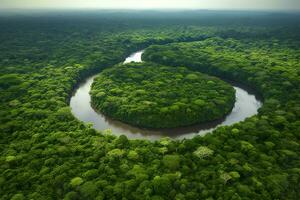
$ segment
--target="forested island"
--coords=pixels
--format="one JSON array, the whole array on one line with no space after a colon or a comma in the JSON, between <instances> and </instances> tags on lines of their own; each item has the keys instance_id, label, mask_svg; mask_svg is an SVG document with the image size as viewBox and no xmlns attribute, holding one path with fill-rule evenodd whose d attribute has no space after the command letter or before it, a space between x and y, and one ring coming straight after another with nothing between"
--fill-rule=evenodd
<instances>
[{"instance_id":1,"label":"forested island","mask_svg":"<svg viewBox=\"0 0 300 200\"><path fill-rule=\"evenodd\" d=\"M68 200L87 199L144 199L165 200L231 199L235 200L266 199L299 200L300 190L300 18L298 13L240 12L200 11L163 13L147 11L143 13L135 12L84 12L7 16L0 16L0 199L8 200L37 199L63 199ZM220 79L238 82L254 89L263 97L263 105L259 110L258 114L231 126L221 126L204 136L196 136L192 139L174 140L166 137L156 141L142 140L130 140L124 135L117 137L110 130L97 131L89 124L81 122L72 115L69 105L73 90L85 77L100 73L93 86L91 94L95 107L100 110L105 107L100 103L108 99L98 99L107 93L124 94L128 97L144 99L144 94L156 98L152 90L138 91L140 86L147 87L149 83L139 80L139 75L155 77L153 83L171 81L172 87L165 86L163 92L177 88L179 97L187 96L193 100L186 103L186 107L204 103L193 99L197 97L174 83L181 75L188 80L177 83L194 91L213 88L212 80L216 86L213 93L205 92L215 103L213 109L219 109L218 105L229 105L217 111L218 117L228 112L232 106L232 87ZM146 48L143 56L144 64L119 65L131 52ZM156 121L146 121L154 126L170 124L162 117ZM104 81L113 79L115 84L108 92ZM203 87L192 87L189 81L195 83L204 81ZM112 115L120 113L120 109L105 111ZM131 72L131 68L138 68L138 73ZM129 83L132 90L124 90ZM172 72L172 76L165 76L162 71L168 74ZM170 96L169 101L178 100ZM175 124L180 122L170 118Z\"/></svg>"},{"instance_id":2,"label":"forested island","mask_svg":"<svg viewBox=\"0 0 300 200\"><path fill-rule=\"evenodd\" d=\"M123 65L119 65L103 71L95 80L92 86L91 94L92 98L92 105L97 109L105 114L125 122L142 127L153 128L171 128L215 120L223 117L232 109L235 99L235 91L230 85L216 78L197 72L190 71L184 67L169 67L146 62L139 64L134 63Z\"/></svg>"}]
</instances>

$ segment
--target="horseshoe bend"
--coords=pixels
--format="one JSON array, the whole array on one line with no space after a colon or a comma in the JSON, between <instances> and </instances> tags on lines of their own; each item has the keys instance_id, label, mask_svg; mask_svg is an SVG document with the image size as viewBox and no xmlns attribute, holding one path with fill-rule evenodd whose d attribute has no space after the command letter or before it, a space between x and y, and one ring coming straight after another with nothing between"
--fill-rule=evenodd
<instances>
[{"instance_id":1,"label":"horseshoe bend","mask_svg":"<svg viewBox=\"0 0 300 200\"><path fill-rule=\"evenodd\" d=\"M222 87L228 91L220 89L223 94L219 94L217 88L223 83L216 84L212 81L213 77L196 74L199 79L193 80L194 75L184 68L175 69L148 63L135 64L142 61L142 50L130 55L123 63L136 62L129 65L122 65L116 66L106 72L100 74L101 76L100 80L94 81L95 76L89 77L80 84L76 89L70 101L70 105L74 116L80 120L87 123L92 122L95 129L102 130L106 128L111 130L115 134L121 133L132 139L136 138L149 139L153 140L168 136L176 139L191 138L197 135L202 135L215 129L219 126L233 124L242 121L246 118L255 115L262 104L249 90L231 82L235 91L235 103L232 90L226 84ZM154 127L158 125L173 126L180 126L180 124L176 125L175 120L179 123L188 123L184 126L175 128L163 128L147 129L122 123L122 119L127 120L136 126L139 118L138 114L144 116L144 120L138 122L146 127ZM116 93L115 89L120 89L120 87L116 87L111 80L102 80L114 73L118 75L114 78L127 78L123 81L115 81L116 84L121 83L126 86L126 91L123 90ZM224 97L228 104L227 108L223 105L217 107L218 103L217 98L213 98L209 99L210 95L219 95L221 102L225 104ZM112 105L116 106L113 112L101 113L101 106L106 102L106 109L111 109ZM115 120L109 117L110 113L113 115L118 113L119 120ZM173 87L170 91L169 86L174 84L180 87L181 92L178 92L179 88ZM208 113L217 119L212 121L207 115ZM192 100L187 98L187 95L198 97ZM187 125L195 122L195 120L201 120L196 125ZM136 98L127 98L132 94L136 94ZM117 101L115 103L106 100L112 98ZM136 109L140 106L143 107L139 113ZM222 112L213 113L213 108ZM91 104L91 93L95 100ZM132 109L131 120L128 114ZM155 79L159 86L153 85ZM172 75L173 79L165 80ZM146 68L152 70L145 73ZM198 91L192 88L198 86ZM93 91L90 90L93 82ZM163 69L160 74L156 72ZM235 107L231 110L233 102ZM154 120L150 123L147 119ZM183 88L183 85L191 86ZM187 115L192 119L188 120ZM154 100L151 103L150 98ZM110 84L105 86L102 84ZM160 104L161 108L156 104Z\"/></svg>"},{"instance_id":2,"label":"horseshoe bend","mask_svg":"<svg viewBox=\"0 0 300 200\"><path fill-rule=\"evenodd\" d=\"M299 139L300 117L300 32L298 12L287 13L216 11L103 11L75 11L8 13L0 15L0 93L1 105L0 114L0 199L196 199L299 199L300 187L300 143Z\"/></svg>"}]
</instances>

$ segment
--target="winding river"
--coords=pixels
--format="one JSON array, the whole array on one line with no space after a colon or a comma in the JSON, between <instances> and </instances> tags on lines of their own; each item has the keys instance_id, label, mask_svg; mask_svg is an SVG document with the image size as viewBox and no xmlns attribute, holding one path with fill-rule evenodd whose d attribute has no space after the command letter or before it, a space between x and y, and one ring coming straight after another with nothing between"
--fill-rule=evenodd
<instances>
[{"instance_id":1,"label":"winding river","mask_svg":"<svg viewBox=\"0 0 300 200\"><path fill-rule=\"evenodd\" d=\"M158 129L152 130L135 127L113 119L95 111L91 106L90 102L91 100L89 92L94 79L96 75L94 75L81 82L77 88L76 88L70 101L70 105L73 115L83 122L92 123L94 128L98 130L103 130L110 129L114 135L125 135L131 139L146 139L155 140L167 136L176 139L191 138L196 135L202 135L215 129L219 126L230 125L244 120L247 118L257 114L259 108L261 107L262 103L258 97L251 89L240 86L235 83L229 82L236 91L236 101L233 109L227 116L219 120L207 123L185 127L166 129ZM143 51L139 51L130 55L123 63L134 62L142 62L141 58Z\"/></svg>"}]
</instances>

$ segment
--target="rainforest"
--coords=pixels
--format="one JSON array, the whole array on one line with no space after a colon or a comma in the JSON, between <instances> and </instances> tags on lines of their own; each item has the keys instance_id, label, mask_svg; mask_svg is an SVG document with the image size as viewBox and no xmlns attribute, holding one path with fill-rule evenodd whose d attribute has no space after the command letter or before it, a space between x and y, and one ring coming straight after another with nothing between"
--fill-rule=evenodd
<instances>
[{"instance_id":1,"label":"rainforest","mask_svg":"<svg viewBox=\"0 0 300 200\"><path fill-rule=\"evenodd\" d=\"M164 11L101 11L60 11L30 14L0 15L0 200L50 200L54 199L75 200L81 199L90 200L130 200L134 199L159 200L223 200L277 199L288 200L300 200L300 14L296 12L230 11L214 11L200 10L168 12ZM210 123L208 131L200 134L200 129L194 130L192 136L187 137L185 131L179 131L180 138L175 137L179 130ZM247 111L252 105L255 109L243 117L229 123L223 123L230 116L239 116L242 111L236 102L242 102ZM90 112L73 99L83 84L87 93L79 99L92 108ZM104 127L96 121L92 121L92 112L100 114L108 125ZM128 59L133 52L139 52L140 61ZM238 88L244 88L248 96L241 98ZM87 120L83 120L76 114L75 109L79 109ZM160 134L148 139L158 128ZM114 124L122 127L118 132L113 129ZM140 133L138 139L132 136Z\"/></svg>"},{"instance_id":2,"label":"rainforest","mask_svg":"<svg viewBox=\"0 0 300 200\"><path fill-rule=\"evenodd\" d=\"M198 72L192 72L183 67L178 68L155 65L147 63L137 64L134 63L121 66L116 66L108 70L104 70L94 81L91 92L92 98L92 104L102 112L138 126L160 128L182 126L213 120L221 117L228 113L233 106L235 98L233 88L220 80L206 76Z\"/></svg>"}]
</instances>

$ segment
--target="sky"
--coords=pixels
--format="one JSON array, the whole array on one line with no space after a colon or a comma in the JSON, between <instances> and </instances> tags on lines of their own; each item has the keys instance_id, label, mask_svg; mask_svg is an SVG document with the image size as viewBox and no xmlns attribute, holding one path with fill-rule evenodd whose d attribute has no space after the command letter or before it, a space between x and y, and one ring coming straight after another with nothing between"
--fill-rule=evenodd
<instances>
[{"instance_id":1,"label":"sky","mask_svg":"<svg viewBox=\"0 0 300 200\"><path fill-rule=\"evenodd\" d=\"M0 0L0 9L69 9L201 9L224 10L296 10L300 11L300 0Z\"/></svg>"}]
</instances>

